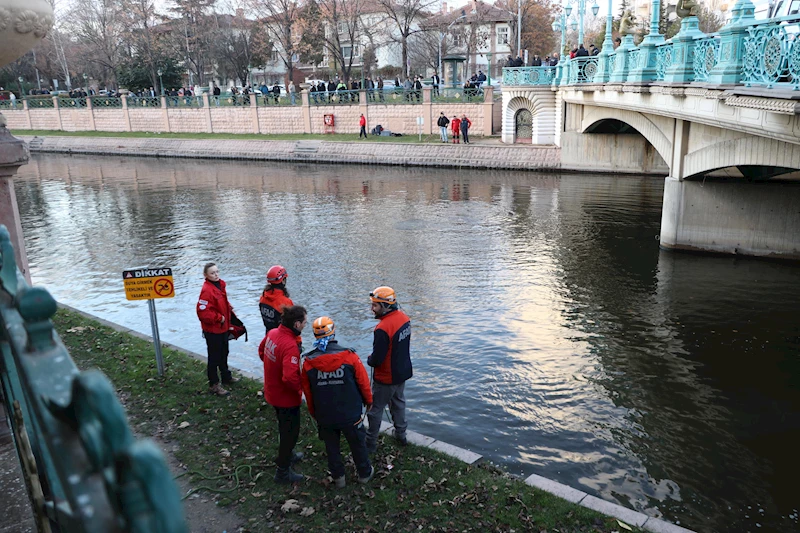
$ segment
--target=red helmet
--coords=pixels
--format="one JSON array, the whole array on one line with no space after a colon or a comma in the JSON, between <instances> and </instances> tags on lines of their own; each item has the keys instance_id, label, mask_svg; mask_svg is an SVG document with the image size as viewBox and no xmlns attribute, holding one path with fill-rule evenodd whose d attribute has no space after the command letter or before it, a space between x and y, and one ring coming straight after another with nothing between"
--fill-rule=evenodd
<instances>
[{"instance_id":1,"label":"red helmet","mask_svg":"<svg viewBox=\"0 0 800 533\"><path fill-rule=\"evenodd\" d=\"M288 276L287 272L285 268L279 265L271 266L266 275L268 283L273 285L282 283L286 280Z\"/></svg>"}]
</instances>

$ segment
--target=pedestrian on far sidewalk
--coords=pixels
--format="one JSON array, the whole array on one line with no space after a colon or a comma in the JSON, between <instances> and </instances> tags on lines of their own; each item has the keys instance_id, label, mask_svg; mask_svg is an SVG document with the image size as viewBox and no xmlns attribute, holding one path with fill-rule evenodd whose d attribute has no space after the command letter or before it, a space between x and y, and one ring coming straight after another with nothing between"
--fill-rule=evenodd
<instances>
[{"instance_id":1,"label":"pedestrian on far sidewalk","mask_svg":"<svg viewBox=\"0 0 800 533\"><path fill-rule=\"evenodd\" d=\"M436 124L440 127L440 133L442 143L447 143L448 141L447 127L450 122L448 118L445 116L444 112L441 112Z\"/></svg>"},{"instance_id":2,"label":"pedestrian on far sidewalk","mask_svg":"<svg viewBox=\"0 0 800 533\"><path fill-rule=\"evenodd\" d=\"M365 139L367 138L366 125L366 120L365 116L362 114L360 115L359 124L360 127L359 140L363 134Z\"/></svg>"}]
</instances>

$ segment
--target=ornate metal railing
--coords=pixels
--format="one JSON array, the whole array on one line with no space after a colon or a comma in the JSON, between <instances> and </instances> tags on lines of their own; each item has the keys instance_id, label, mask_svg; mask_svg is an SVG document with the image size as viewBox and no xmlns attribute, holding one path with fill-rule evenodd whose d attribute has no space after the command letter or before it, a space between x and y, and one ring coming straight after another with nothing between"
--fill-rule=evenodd
<instances>
[{"instance_id":1,"label":"ornate metal railing","mask_svg":"<svg viewBox=\"0 0 800 533\"><path fill-rule=\"evenodd\" d=\"M287 106L291 105L290 95L286 94L275 95L274 93L267 93L266 95L260 94L256 94L256 106ZM299 101L299 97L295 96L295 102Z\"/></svg>"},{"instance_id":2,"label":"ornate metal railing","mask_svg":"<svg viewBox=\"0 0 800 533\"><path fill-rule=\"evenodd\" d=\"M437 96L432 94L432 101L437 103L480 102L484 100L483 88L442 88Z\"/></svg>"},{"instance_id":3,"label":"ornate metal railing","mask_svg":"<svg viewBox=\"0 0 800 533\"><path fill-rule=\"evenodd\" d=\"M53 108L54 106L53 97L49 95L45 95L41 96L26 96L25 99L27 103L29 109L40 108Z\"/></svg>"},{"instance_id":4,"label":"ornate metal railing","mask_svg":"<svg viewBox=\"0 0 800 533\"><path fill-rule=\"evenodd\" d=\"M609 73L613 73L616 66L616 62L617 58L616 53L611 53L609 56Z\"/></svg>"},{"instance_id":5,"label":"ornate metal railing","mask_svg":"<svg viewBox=\"0 0 800 533\"><path fill-rule=\"evenodd\" d=\"M742 81L748 86L764 86L768 88L781 87L788 87L794 90L800 90L800 44L798 44L798 34L800 34L800 16L793 16L773 19L759 25L748 27L744 42L744 61Z\"/></svg>"},{"instance_id":6,"label":"ornate metal railing","mask_svg":"<svg viewBox=\"0 0 800 533\"><path fill-rule=\"evenodd\" d=\"M203 107L203 100L202 96L182 96L170 96L166 98L167 107Z\"/></svg>"},{"instance_id":7,"label":"ornate metal railing","mask_svg":"<svg viewBox=\"0 0 800 533\"><path fill-rule=\"evenodd\" d=\"M86 97L80 97L78 98L59 98L59 107L72 108L87 108Z\"/></svg>"},{"instance_id":8,"label":"ornate metal railing","mask_svg":"<svg viewBox=\"0 0 800 533\"><path fill-rule=\"evenodd\" d=\"M665 79L666 71L672 63L674 43L668 41L666 44L658 46L657 50L656 63L657 81L662 81Z\"/></svg>"},{"instance_id":9,"label":"ornate metal railing","mask_svg":"<svg viewBox=\"0 0 800 533\"><path fill-rule=\"evenodd\" d=\"M160 97L128 97L127 102L128 107L152 107L161 107L161 101Z\"/></svg>"},{"instance_id":10,"label":"ornate metal railing","mask_svg":"<svg viewBox=\"0 0 800 533\"><path fill-rule=\"evenodd\" d=\"M638 48L637 48L630 51L627 56L627 60L626 71L629 72L639 67L642 56L642 51Z\"/></svg>"},{"instance_id":11,"label":"ornate metal railing","mask_svg":"<svg viewBox=\"0 0 800 533\"><path fill-rule=\"evenodd\" d=\"M0 225L0 383L7 411L14 413L9 421L31 495L34 512L40 531L51 525L54 531L183 533L187 531L178 489L158 447L148 441L135 442L113 387L98 371L79 372L59 338L50 319L56 313L57 303L44 288L28 286L17 269L8 230Z\"/></svg>"},{"instance_id":12,"label":"ornate metal railing","mask_svg":"<svg viewBox=\"0 0 800 533\"><path fill-rule=\"evenodd\" d=\"M576 57L570 60L569 84L585 83L589 83L593 82L594 77L598 69L598 60L596 56L590 56L586 57Z\"/></svg>"},{"instance_id":13,"label":"ornate metal railing","mask_svg":"<svg viewBox=\"0 0 800 533\"><path fill-rule=\"evenodd\" d=\"M720 59L720 43L718 35L712 35L705 38L697 40L695 44L693 64L694 74L694 81L699 82L703 82L708 81L708 75Z\"/></svg>"},{"instance_id":14,"label":"ornate metal railing","mask_svg":"<svg viewBox=\"0 0 800 533\"><path fill-rule=\"evenodd\" d=\"M502 85L551 85L556 74L557 67L553 66L539 66L537 67L507 67L503 69Z\"/></svg>"},{"instance_id":15,"label":"ornate metal railing","mask_svg":"<svg viewBox=\"0 0 800 533\"><path fill-rule=\"evenodd\" d=\"M121 98L115 97L110 97L96 96L92 98L92 106L96 108L122 108L122 102Z\"/></svg>"},{"instance_id":16,"label":"ornate metal railing","mask_svg":"<svg viewBox=\"0 0 800 533\"><path fill-rule=\"evenodd\" d=\"M318 101L318 105L345 105L358 104L360 101L360 90L341 90L327 93L327 97L323 100Z\"/></svg>"},{"instance_id":17,"label":"ornate metal railing","mask_svg":"<svg viewBox=\"0 0 800 533\"><path fill-rule=\"evenodd\" d=\"M9 100L0 100L0 109L18 109L16 108L22 109L22 102L18 103L17 100L13 100L7 99Z\"/></svg>"}]
</instances>

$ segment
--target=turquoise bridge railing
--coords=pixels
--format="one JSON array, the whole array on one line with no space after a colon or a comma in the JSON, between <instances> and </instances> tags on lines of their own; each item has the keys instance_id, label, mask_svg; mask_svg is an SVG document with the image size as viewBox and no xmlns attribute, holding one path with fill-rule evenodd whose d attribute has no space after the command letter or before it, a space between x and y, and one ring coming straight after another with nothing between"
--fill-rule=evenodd
<instances>
[{"instance_id":1,"label":"turquoise bridge railing","mask_svg":"<svg viewBox=\"0 0 800 533\"><path fill-rule=\"evenodd\" d=\"M112 386L105 376L97 371L79 372L54 329L51 320L57 309L56 301L44 288L28 286L16 267L13 248L6 226L0 226L0 383L12 432L30 494L39 531L82 532L184 533L188 531L178 489L159 449L151 441L136 441L127 423L126 416Z\"/></svg>"},{"instance_id":2,"label":"turquoise bridge railing","mask_svg":"<svg viewBox=\"0 0 800 533\"><path fill-rule=\"evenodd\" d=\"M699 31L696 17L687 17L682 21L680 34L656 47L655 74L644 80L650 82L668 82L682 84L740 85L774 90L795 91L800 90L800 14L757 21L753 18L753 5L748 1L738 1L730 23L715 34L704 34ZM575 85L600 83L603 74L597 67L597 56L564 59L557 67L516 67L503 69L503 86ZM642 83L642 79L631 73L637 66L641 68L645 57L641 49L637 47L626 50L624 67L619 70L616 49L608 55L608 71L614 73L614 80ZM675 68L685 65L685 69Z\"/></svg>"}]
</instances>

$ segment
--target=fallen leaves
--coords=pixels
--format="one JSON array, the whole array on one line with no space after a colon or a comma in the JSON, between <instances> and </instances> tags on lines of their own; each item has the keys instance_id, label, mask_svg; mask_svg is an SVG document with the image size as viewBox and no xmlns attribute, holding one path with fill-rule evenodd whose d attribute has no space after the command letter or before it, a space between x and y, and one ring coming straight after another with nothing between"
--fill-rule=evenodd
<instances>
[{"instance_id":1,"label":"fallen leaves","mask_svg":"<svg viewBox=\"0 0 800 533\"><path fill-rule=\"evenodd\" d=\"M178 426L178 429L183 429L190 426L191 424L187 421L183 421L185 422L181 422Z\"/></svg>"}]
</instances>

